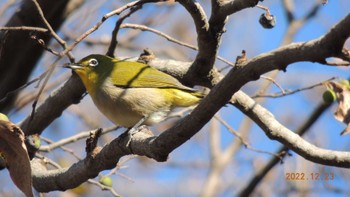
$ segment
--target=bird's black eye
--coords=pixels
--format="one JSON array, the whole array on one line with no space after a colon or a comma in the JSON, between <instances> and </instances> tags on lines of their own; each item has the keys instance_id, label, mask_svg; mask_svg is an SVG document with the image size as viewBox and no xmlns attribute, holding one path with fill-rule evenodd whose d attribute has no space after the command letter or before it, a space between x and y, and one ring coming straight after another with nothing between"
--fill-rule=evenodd
<instances>
[{"instance_id":1,"label":"bird's black eye","mask_svg":"<svg viewBox=\"0 0 350 197\"><path fill-rule=\"evenodd\" d=\"M90 59L89 62L89 66L90 66L94 67L98 65L98 61L95 59Z\"/></svg>"}]
</instances>

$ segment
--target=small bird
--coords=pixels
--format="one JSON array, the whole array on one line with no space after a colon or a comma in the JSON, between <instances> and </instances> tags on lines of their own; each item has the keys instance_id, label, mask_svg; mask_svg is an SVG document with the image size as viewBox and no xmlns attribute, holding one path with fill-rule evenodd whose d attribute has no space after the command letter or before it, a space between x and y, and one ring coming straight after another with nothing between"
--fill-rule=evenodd
<instances>
[{"instance_id":1,"label":"small bird","mask_svg":"<svg viewBox=\"0 0 350 197\"><path fill-rule=\"evenodd\" d=\"M236 57L235 68L236 69L242 68L242 66L246 61L247 63L248 58L247 60L246 51L244 50L242 50L241 55Z\"/></svg>"},{"instance_id":2,"label":"small bird","mask_svg":"<svg viewBox=\"0 0 350 197\"><path fill-rule=\"evenodd\" d=\"M197 104L203 98L204 94L181 84L177 79L169 75L143 63L116 59L104 55L92 54L82 59L77 63L68 63L63 67L71 68L79 76L97 108L110 120L117 125L129 128L133 127L141 121L145 125L151 125L159 122L165 119L171 110L176 107L185 107Z\"/></svg>"}]
</instances>

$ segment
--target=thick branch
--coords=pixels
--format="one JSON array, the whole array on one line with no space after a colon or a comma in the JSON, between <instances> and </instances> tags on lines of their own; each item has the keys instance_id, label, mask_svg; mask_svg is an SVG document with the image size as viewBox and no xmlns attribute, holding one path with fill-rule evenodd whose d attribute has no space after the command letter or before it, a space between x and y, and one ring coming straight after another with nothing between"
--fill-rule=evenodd
<instances>
[{"instance_id":1,"label":"thick branch","mask_svg":"<svg viewBox=\"0 0 350 197\"><path fill-rule=\"evenodd\" d=\"M342 46L346 40L342 38L350 35L350 29L346 28L350 25L350 14L337 25L325 36L308 42L291 44L265 54L263 54L247 62L247 64L241 69L235 70L231 70L221 82L213 88L209 94L188 117L182 120L181 123L176 125L167 132L162 133L156 140L158 144L158 149L166 155L188 140L194 135L213 117L216 112L230 100L231 96L241 88L245 84L250 81L258 79L260 75L276 69L285 70L288 65L296 62L305 61L317 62L322 61L328 57L341 53L343 47L335 48L332 46ZM174 136L180 140L174 142Z\"/></svg>"},{"instance_id":2,"label":"thick branch","mask_svg":"<svg viewBox=\"0 0 350 197\"><path fill-rule=\"evenodd\" d=\"M296 43L285 46L273 51L261 55L247 62L246 66L241 69L230 72L224 80L228 82L222 82L218 87L214 88L211 94L218 94L217 98L212 98L204 104L210 107L214 107L216 111L228 101L233 93L246 83L251 80L257 79L260 75L275 69L284 69L289 64L301 61L320 61L337 53L333 51L334 48L328 46L341 45L336 43L342 43L346 39L335 39L344 37L350 34L350 30L347 28L350 24L350 14L345 19L338 24L332 31L325 36L315 40L303 43ZM57 91L53 92L49 98L37 110L36 115L32 122L32 126L36 128L35 131L26 128L30 118L28 116L26 119L21 125L21 126L27 135L37 132L41 133L43 129L51 123L54 118L46 118L51 116L58 117L66 107L75 102L81 95L85 91L80 81L76 77L70 79L66 84L61 87ZM188 62L183 62L168 60L153 60L151 65L181 79L186 72L191 63ZM56 106L48 111L49 106ZM35 117L46 117L41 120L40 119ZM336 49L340 54L342 54L338 51L342 49ZM207 86L212 85L207 82ZM338 30L342 28L342 32ZM49 105L45 104L51 102Z\"/></svg>"},{"instance_id":3,"label":"thick branch","mask_svg":"<svg viewBox=\"0 0 350 197\"><path fill-rule=\"evenodd\" d=\"M66 178L68 175L77 177L77 181L73 181L75 186L98 174L102 170L112 168L116 163L120 157L129 154L145 155L158 161L163 161L167 159L168 154L188 140L200 130L211 118L216 112L230 100L232 95L236 92L234 98L236 106L254 120L265 132L271 138L277 140L284 144L305 158L321 164L350 168L350 153L337 151L325 150L310 144L294 133L283 126L275 119L271 113L256 103L242 92L237 92L241 87L249 81L258 79L260 75L275 69L285 69L287 65L301 61L321 61L328 57L335 56L342 53L342 47L346 39L350 34L350 29L346 28L350 25L350 15L349 15L335 26L329 33L322 37L308 42L291 44L265 54L263 54L247 62L243 68L230 71L225 78L213 88L209 94L198 106L191 114L183 119L175 126L162 133L159 137L154 137L140 132L131 139L130 149L124 148L128 139L128 135L123 135L114 140L93 158L88 158L57 174L53 174L49 176L39 176L34 178L34 184L36 184L36 179L43 181L59 181L62 177ZM62 187L62 184L68 184L61 181L54 189L63 189L71 188L72 185ZM52 189L44 189L35 187L40 191L51 191Z\"/></svg>"},{"instance_id":4,"label":"thick branch","mask_svg":"<svg viewBox=\"0 0 350 197\"><path fill-rule=\"evenodd\" d=\"M0 100L8 93L15 90L24 84L27 80L41 55L45 49L30 38L31 34L26 31L0 31L0 67L1 71L0 76ZM40 0L39 2L46 17L52 26L53 30L57 30L65 19L71 13L81 5L83 1L79 0L60 0L51 2ZM42 22L32 1L24 1L5 26L12 27L16 27L27 26L40 28L45 26ZM8 97L6 101L0 103L0 108L3 113L11 109L13 101L17 94L16 93ZM44 33L35 32L33 33L47 44L51 38L50 34Z\"/></svg>"},{"instance_id":5,"label":"thick branch","mask_svg":"<svg viewBox=\"0 0 350 197\"><path fill-rule=\"evenodd\" d=\"M31 135L36 133L39 134L48 126L50 125L52 121L59 117L66 108L72 104L80 102L82 95L85 91L84 87L78 76L74 75L61 86L50 94L50 96L36 109L34 117L29 116L20 123L19 125L25 133L27 135Z\"/></svg>"},{"instance_id":6,"label":"thick branch","mask_svg":"<svg viewBox=\"0 0 350 197\"><path fill-rule=\"evenodd\" d=\"M100 152L94 154L76 163L68 168L64 168L55 170L46 170L38 161L34 160L32 163L33 185L36 190L40 192L47 192L57 190L63 191L69 189L74 188L91 178L96 177L101 171L114 168L121 157L130 154L145 155L149 157L154 158L157 160L165 160L165 158L158 157L157 153L151 151L153 135L149 133L148 134L146 129L145 132L141 131L134 135L129 148L125 145L128 143L129 135L125 133L112 141L101 149Z\"/></svg>"},{"instance_id":7,"label":"thick branch","mask_svg":"<svg viewBox=\"0 0 350 197\"><path fill-rule=\"evenodd\" d=\"M130 154L144 155L159 161L166 161L167 155L162 154L159 149L159 139L163 134L156 138L145 129L135 134L131 140L130 147L126 149L126 144L129 140L129 135L125 133L114 140L109 144L103 147L103 149L93 157L88 157L68 168L48 171L32 161L33 175L33 184L36 189L41 192L46 192L56 190L66 190L77 186L90 178L94 178L101 171L113 168L118 162L121 157ZM266 110L244 93L239 91L235 94L234 98L236 102L235 105L243 112L259 124L265 131L267 135L281 141L285 141L287 145L299 154L313 161L324 164L350 168L350 152L345 152L325 150L314 146L305 141L298 135L284 127ZM167 131L167 136L172 138L173 142L180 138L171 131ZM65 180L72 180L68 182Z\"/></svg>"},{"instance_id":8,"label":"thick branch","mask_svg":"<svg viewBox=\"0 0 350 197\"><path fill-rule=\"evenodd\" d=\"M225 31L224 27L229 15L248 7L252 7L256 5L259 0L238 0L225 2L221 0L212 0L212 10L210 19L207 22L206 16L203 10L198 2L191 1L187 0L180 0L179 2L184 6L191 15L194 21L197 31L198 53L195 60L192 65L189 71L186 75L184 80L185 84L191 85L198 84L202 85L208 81L212 80L215 76L212 76L210 71L213 67L219 46L221 40L221 36Z\"/></svg>"},{"instance_id":9,"label":"thick branch","mask_svg":"<svg viewBox=\"0 0 350 197\"><path fill-rule=\"evenodd\" d=\"M311 144L292 131L288 129L278 122L270 112L261 106L257 105L255 101L246 95L240 93L235 95L236 100L238 105L236 105L239 109L247 115L264 130L266 135L270 138L278 141L285 145L289 148L303 157L308 160L325 165L336 166L341 167L350 168L350 152L335 151L323 149L315 146Z\"/></svg>"},{"instance_id":10,"label":"thick branch","mask_svg":"<svg viewBox=\"0 0 350 197\"><path fill-rule=\"evenodd\" d=\"M193 18L197 33L197 37L198 53L195 60L190 68L189 72L186 75L184 79L184 83L190 86L203 82L208 81L208 75L214 64L219 42L221 36L217 37L217 35L211 33L211 28L208 21L207 17L203 9L199 3L194 1L188 0L179 0L179 3L183 5L187 11L191 14L192 18ZM217 31L222 33L222 29L218 29Z\"/></svg>"}]
</instances>

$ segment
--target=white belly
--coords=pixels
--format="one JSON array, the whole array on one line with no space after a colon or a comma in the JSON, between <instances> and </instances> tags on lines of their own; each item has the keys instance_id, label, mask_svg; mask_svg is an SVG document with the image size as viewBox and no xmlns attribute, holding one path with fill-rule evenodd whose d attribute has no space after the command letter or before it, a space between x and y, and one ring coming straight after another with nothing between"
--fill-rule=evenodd
<instances>
[{"instance_id":1,"label":"white belly","mask_svg":"<svg viewBox=\"0 0 350 197\"><path fill-rule=\"evenodd\" d=\"M101 89L96 92L96 95L93 101L99 110L110 120L116 124L125 127L129 128L133 126L138 122L145 116L149 116L143 124L147 125L151 125L158 122L162 121L168 114L170 110L170 103L166 101L164 97L158 89L150 88L130 88L124 89L116 87L111 84L110 85L106 85Z\"/></svg>"}]
</instances>

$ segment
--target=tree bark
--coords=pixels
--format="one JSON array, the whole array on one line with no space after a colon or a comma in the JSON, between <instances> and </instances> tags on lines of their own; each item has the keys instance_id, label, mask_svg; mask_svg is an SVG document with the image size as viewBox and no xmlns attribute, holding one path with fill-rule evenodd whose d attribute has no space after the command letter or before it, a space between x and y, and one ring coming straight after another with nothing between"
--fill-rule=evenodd
<instances>
[{"instance_id":1,"label":"tree bark","mask_svg":"<svg viewBox=\"0 0 350 197\"><path fill-rule=\"evenodd\" d=\"M22 31L0 31L0 38L0 99L3 99L7 95L8 95L0 104L0 111L6 113L11 109L18 92L12 92L26 83L35 66L42 55L44 51L43 47L38 44L35 40L30 37L34 34L37 38L41 39L46 43L48 43L52 37L49 33L45 33ZM45 17L55 31L62 25L68 15L82 4L83 0L62 0L50 1L38 0ZM34 4L31 0L23 0L21 5L10 19L6 25L6 27L28 26L37 27L42 27L46 28L38 13L38 11Z\"/></svg>"}]
</instances>

